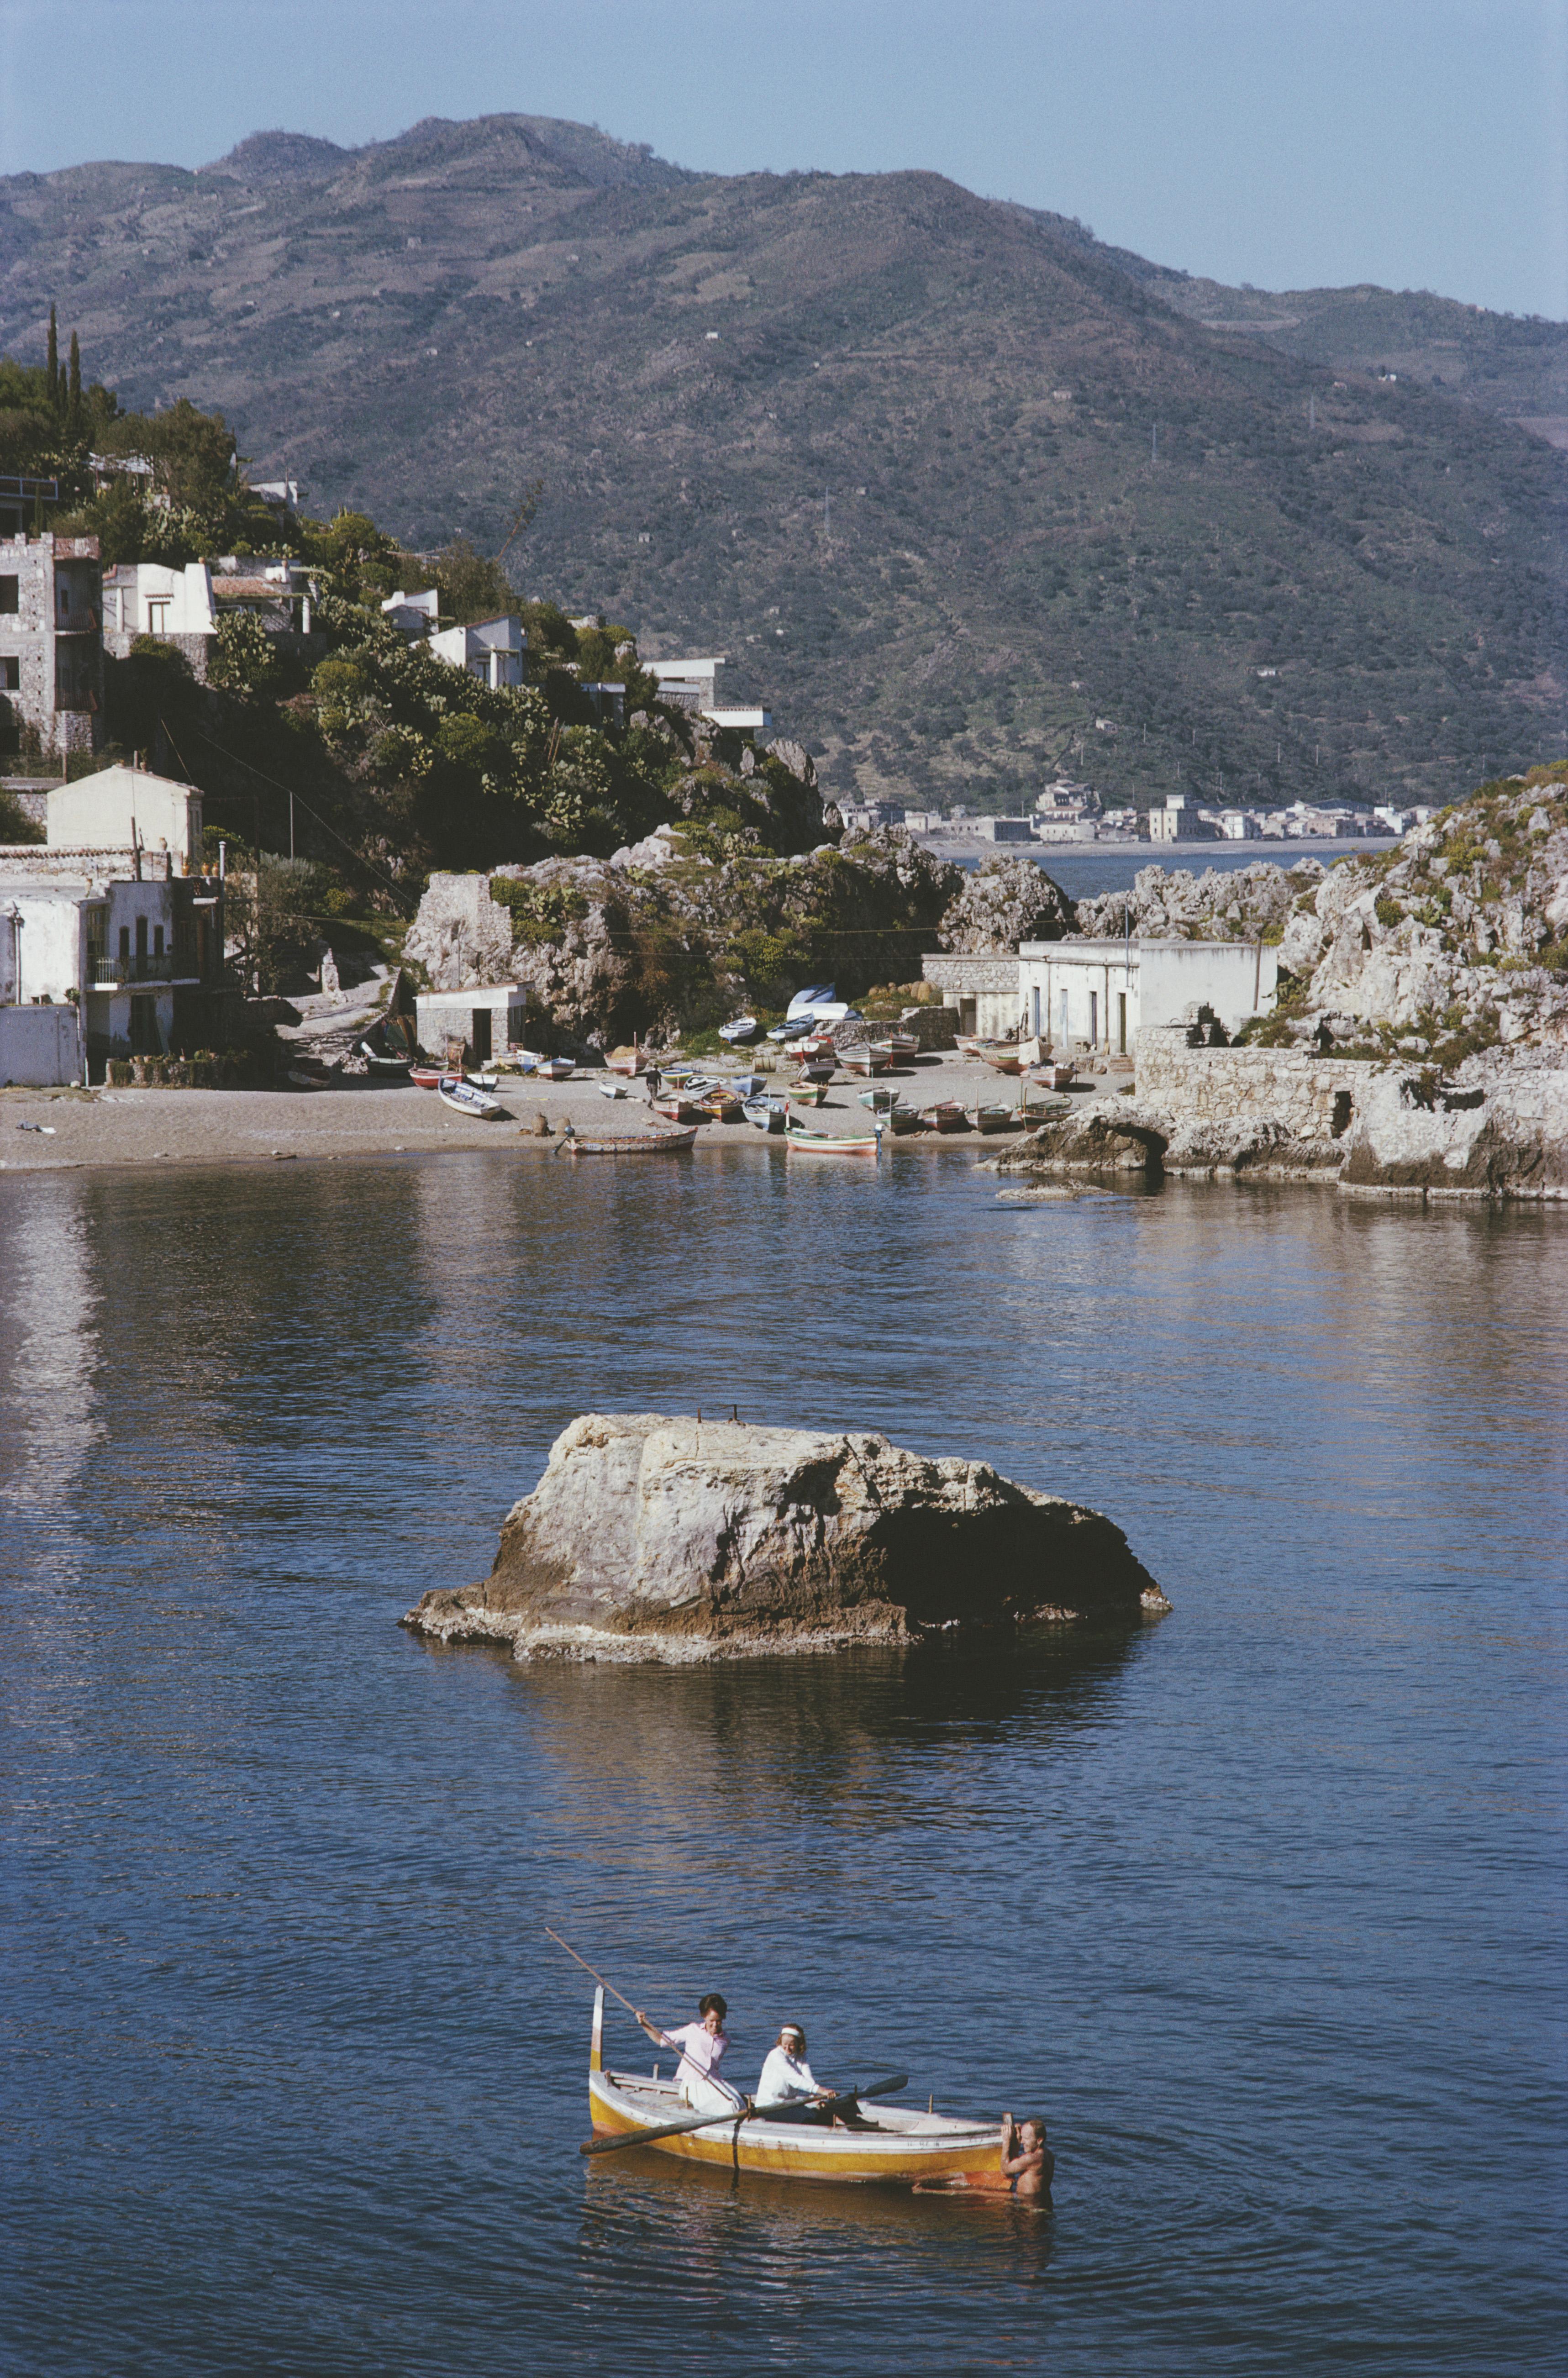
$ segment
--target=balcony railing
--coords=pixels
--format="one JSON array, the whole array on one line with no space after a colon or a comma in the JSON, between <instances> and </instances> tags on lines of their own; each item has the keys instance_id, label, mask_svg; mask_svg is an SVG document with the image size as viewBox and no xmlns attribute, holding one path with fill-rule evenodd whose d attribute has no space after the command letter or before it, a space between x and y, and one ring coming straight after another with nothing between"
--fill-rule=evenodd
<instances>
[{"instance_id":1,"label":"balcony railing","mask_svg":"<svg viewBox=\"0 0 1568 2378\"><path fill-rule=\"evenodd\" d=\"M174 957L165 955L132 955L125 958L95 957L90 964L90 989L112 990L134 983L167 983L176 979Z\"/></svg>"}]
</instances>

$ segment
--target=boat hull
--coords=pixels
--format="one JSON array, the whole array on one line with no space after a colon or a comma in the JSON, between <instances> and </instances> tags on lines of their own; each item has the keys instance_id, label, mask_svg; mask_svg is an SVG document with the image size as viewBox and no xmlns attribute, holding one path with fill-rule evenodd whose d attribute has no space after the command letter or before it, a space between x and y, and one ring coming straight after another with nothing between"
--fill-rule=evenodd
<instances>
[{"instance_id":1,"label":"boat hull","mask_svg":"<svg viewBox=\"0 0 1568 2378\"><path fill-rule=\"evenodd\" d=\"M918 2186L991 2188L999 2182L1000 2126L972 2124L901 2108L877 2108L875 2130L841 2130L790 2123L721 2121L712 2128L652 2142L645 2151L714 2168L816 2184L877 2186L912 2191ZM653 2083L640 2076L602 2071L590 2072L590 2118L595 2136L624 2135L681 2115L683 2108L671 2083Z\"/></svg>"},{"instance_id":2,"label":"boat hull","mask_svg":"<svg viewBox=\"0 0 1568 2378\"><path fill-rule=\"evenodd\" d=\"M665 1153L691 1147L697 1137L697 1126L657 1133L642 1133L603 1138L575 1135L557 1143L559 1151L574 1155L599 1155L620 1156Z\"/></svg>"},{"instance_id":3,"label":"boat hull","mask_svg":"<svg viewBox=\"0 0 1568 2378\"><path fill-rule=\"evenodd\" d=\"M786 1134L786 1142L793 1152L817 1156L876 1158L880 1152L880 1136L840 1136L806 1131L792 1124Z\"/></svg>"}]
</instances>

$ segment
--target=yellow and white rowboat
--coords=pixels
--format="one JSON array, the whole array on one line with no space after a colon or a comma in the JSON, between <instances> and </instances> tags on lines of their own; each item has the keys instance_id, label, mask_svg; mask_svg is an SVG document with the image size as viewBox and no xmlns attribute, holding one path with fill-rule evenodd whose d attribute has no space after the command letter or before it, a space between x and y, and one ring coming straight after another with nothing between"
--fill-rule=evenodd
<instances>
[{"instance_id":1,"label":"yellow and white rowboat","mask_svg":"<svg viewBox=\"0 0 1568 2378\"><path fill-rule=\"evenodd\" d=\"M748 2120L723 2115L705 2127L650 2141L649 2150L717 2168L820 2182L1007 2192L1009 2183L1000 2171L1001 2127L878 2102L865 2128L832 2129L784 2120ZM606 2070L602 2055L604 1989L595 1994L589 2073L591 2123L596 2138L628 2134L678 2120L689 2112L673 2079Z\"/></svg>"}]
</instances>

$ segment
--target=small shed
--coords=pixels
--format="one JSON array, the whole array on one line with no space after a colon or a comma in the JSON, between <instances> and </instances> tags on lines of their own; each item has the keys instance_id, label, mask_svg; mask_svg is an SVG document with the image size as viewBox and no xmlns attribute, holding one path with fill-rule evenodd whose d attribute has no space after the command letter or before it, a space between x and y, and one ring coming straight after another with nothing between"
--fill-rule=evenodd
<instances>
[{"instance_id":1,"label":"small shed","mask_svg":"<svg viewBox=\"0 0 1568 2378\"><path fill-rule=\"evenodd\" d=\"M415 1003L417 1038L421 1048L440 1059L450 1040L462 1042L466 1063L478 1064L505 1056L510 1048L523 1044L528 999L525 989L514 983L490 986L473 985L455 990L418 993Z\"/></svg>"}]
</instances>

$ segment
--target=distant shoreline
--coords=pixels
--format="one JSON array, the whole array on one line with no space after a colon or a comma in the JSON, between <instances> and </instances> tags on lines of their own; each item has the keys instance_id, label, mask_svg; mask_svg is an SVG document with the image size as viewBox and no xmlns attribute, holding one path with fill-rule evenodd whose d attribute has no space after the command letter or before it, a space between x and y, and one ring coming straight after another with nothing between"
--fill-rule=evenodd
<instances>
[{"instance_id":1,"label":"distant shoreline","mask_svg":"<svg viewBox=\"0 0 1568 2378\"><path fill-rule=\"evenodd\" d=\"M1002 855L1025 857L1044 862L1056 856L1076 859L1142 855L1149 864L1166 865L1222 855L1270 859L1287 855L1346 855L1353 852L1397 848L1398 836L1268 838L1240 842L1228 839L1156 844L1136 838L1016 843L994 843L975 837L916 834L910 837L934 855L945 859Z\"/></svg>"}]
</instances>

